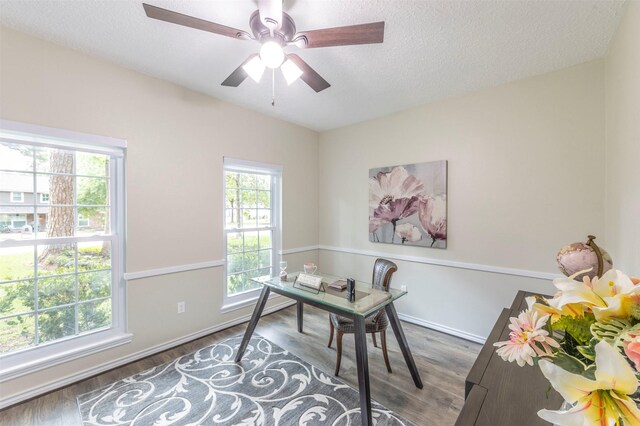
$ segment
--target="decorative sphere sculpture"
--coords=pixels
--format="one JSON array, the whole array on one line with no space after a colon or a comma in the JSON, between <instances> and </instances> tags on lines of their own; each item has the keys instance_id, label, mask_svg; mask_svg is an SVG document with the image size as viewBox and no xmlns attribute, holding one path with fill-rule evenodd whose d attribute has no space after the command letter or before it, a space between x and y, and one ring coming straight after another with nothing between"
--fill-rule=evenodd
<instances>
[{"instance_id":1,"label":"decorative sphere sculpture","mask_svg":"<svg viewBox=\"0 0 640 426\"><path fill-rule=\"evenodd\" d=\"M605 250L597 246L594 241L595 237L589 234L587 243L574 243L561 248L557 255L557 261L559 268L565 275L570 276L580 271L589 270L575 277L575 279L580 281L586 276L592 278L596 276L600 276L612 268L613 264L611 257Z\"/></svg>"}]
</instances>

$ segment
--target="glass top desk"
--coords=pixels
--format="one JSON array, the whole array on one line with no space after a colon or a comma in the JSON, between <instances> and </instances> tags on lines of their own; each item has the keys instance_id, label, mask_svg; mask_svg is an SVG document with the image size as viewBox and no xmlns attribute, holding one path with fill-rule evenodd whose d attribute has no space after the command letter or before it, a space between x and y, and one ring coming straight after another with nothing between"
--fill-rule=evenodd
<instances>
[{"instance_id":1,"label":"glass top desk","mask_svg":"<svg viewBox=\"0 0 640 426\"><path fill-rule=\"evenodd\" d=\"M323 277L323 283L325 291L316 292L294 284L298 273L293 273L288 276L288 281L281 281L279 277L261 277L253 280L263 285L261 293L235 359L235 362L240 362L268 299L271 291L290 298L297 301L297 309L298 331L303 332L303 305L307 304L354 320L356 357L361 410L363 426L371 426L372 422L368 361L365 327L365 318L375 314L379 309L384 308L416 387L422 389L423 385L393 303L398 298L404 296L407 292L390 288L388 292L372 288L370 284L356 282L356 299L353 303L346 299L346 291L340 292L327 286L341 278L324 274L315 274Z\"/></svg>"}]
</instances>

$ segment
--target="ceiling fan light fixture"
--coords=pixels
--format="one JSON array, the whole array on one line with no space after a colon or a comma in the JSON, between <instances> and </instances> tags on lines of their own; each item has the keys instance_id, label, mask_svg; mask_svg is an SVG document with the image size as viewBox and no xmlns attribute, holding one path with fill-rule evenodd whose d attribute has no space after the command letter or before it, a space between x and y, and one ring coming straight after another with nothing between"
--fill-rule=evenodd
<instances>
[{"instance_id":1,"label":"ceiling fan light fixture","mask_svg":"<svg viewBox=\"0 0 640 426\"><path fill-rule=\"evenodd\" d=\"M281 46L277 43L273 41L266 41L262 46L260 50L260 58L266 67L274 69L279 67L282 63L284 59L284 52Z\"/></svg>"},{"instance_id":2,"label":"ceiling fan light fixture","mask_svg":"<svg viewBox=\"0 0 640 426\"><path fill-rule=\"evenodd\" d=\"M288 59L282 64L281 69L284 77L288 85L290 85L300 77L304 73L292 60Z\"/></svg>"},{"instance_id":3,"label":"ceiling fan light fixture","mask_svg":"<svg viewBox=\"0 0 640 426\"><path fill-rule=\"evenodd\" d=\"M262 76L265 70L265 65L259 56L255 55L252 59L242 66L243 70L257 83L259 83Z\"/></svg>"}]
</instances>

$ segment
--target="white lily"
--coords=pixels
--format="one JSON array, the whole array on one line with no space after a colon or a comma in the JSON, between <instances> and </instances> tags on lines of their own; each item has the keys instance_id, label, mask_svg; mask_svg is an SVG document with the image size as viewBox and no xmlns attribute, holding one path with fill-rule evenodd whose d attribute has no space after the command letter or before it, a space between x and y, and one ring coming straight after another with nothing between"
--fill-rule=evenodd
<instances>
[{"instance_id":1,"label":"white lily","mask_svg":"<svg viewBox=\"0 0 640 426\"><path fill-rule=\"evenodd\" d=\"M634 371L624 357L617 348L610 345L605 341L600 341L595 347L595 381L581 375L568 372L550 361L543 359L539 363L542 372L552 385L562 396L566 401L574 405L570 410L564 411L540 410L537 414L544 420L563 426L578 426L597 425L608 426L619 425L621 419L625 426L640 426L640 411L633 400L628 395L635 393L639 384Z\"/></svg>"},{"instance_id":2,"label":"white lily","mask_svg":"<svg viewBox=\"0 0 640 426\"><path fill-rule=\"evenodd\" d=\"M630 278L621 272L613 269L606 272L602 277L591 280L586 279L582 282L572 279L585 271L580 272L567 278L561 278L554 280L554 285L561 291L548 303L553 307L561 309L565 306L573 304L584 304L592 310L597 320L609 318L623 318L629 316L632 307L640 301L640 286L634 284Z\"/></svg>"}]
</instances>

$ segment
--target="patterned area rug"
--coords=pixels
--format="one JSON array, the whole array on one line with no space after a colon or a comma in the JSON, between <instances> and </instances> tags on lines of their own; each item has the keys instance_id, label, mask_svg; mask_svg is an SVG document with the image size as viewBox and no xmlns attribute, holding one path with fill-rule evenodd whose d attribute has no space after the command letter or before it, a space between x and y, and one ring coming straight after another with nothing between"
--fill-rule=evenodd
<instances>
[{"instance_id":1,"label":"patterned area rug","mask_svg":"<svg viewBox=\"0 0 640 426\"><path fill-rule=\"evenodd\" d=\"M106 386L78 397L78 402L84 425L142 425L147 426L176 425L301 426L325 425L342 426L361 424L358 391L321 371L260 336L254 334L241 362L237 365L233 360L242 336L237 336ZM414 426L376 402L372 402L374 425Z\"/></svg>"}]
</instances>

